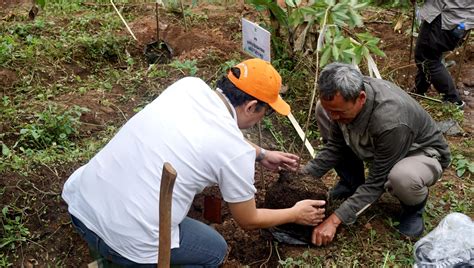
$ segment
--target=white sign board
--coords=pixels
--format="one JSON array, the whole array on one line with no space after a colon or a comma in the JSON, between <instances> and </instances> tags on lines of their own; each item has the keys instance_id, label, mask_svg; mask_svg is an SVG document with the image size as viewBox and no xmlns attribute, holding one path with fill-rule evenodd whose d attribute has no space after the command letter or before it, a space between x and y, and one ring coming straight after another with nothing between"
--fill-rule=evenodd
<instances>
[{"instance_id":1,"label":"white sign board","mask_svg":"<svg viewBox=\"0 0 474 268\"><path fill-rule=\"evenodd\" d=\"M266 61L271 61L270 46L271 36L270 32L256 24L242 17L242 30L243 50L248 53L255 57L262 59Z\"/></svg>"}]
</instances>

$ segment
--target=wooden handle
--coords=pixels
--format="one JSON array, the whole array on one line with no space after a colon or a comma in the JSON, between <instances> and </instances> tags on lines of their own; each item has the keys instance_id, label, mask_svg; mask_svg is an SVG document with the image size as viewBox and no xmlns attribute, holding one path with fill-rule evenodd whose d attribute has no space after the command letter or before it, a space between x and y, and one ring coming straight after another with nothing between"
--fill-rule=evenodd
<instances>
[{"instance_id":1,"label":"wooden handle","mask_svg":"<svg viewBox=\"0 0 474 268\"><path fill-rule=\"evenodd\" d=\"M171 216L172 194L175 181L177 173L170 163L165 162L163 166L162 176L161 180L160 189L159 212L159 245L158 260L157 267L170 267L171 236Z\"/></svg>"}]
</instances>

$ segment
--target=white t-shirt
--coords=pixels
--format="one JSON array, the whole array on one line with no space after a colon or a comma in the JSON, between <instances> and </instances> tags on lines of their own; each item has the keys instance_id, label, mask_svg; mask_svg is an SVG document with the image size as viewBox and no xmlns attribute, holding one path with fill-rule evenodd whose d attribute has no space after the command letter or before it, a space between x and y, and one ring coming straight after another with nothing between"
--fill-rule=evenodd
<instances>
[{"instance_id":1,"label":"white t-shirt","mask_svg":"<svg viewBox=\"0 0 474 268\"><path fill-rule=\"evenodd\" d=\"M116 251L123 256L137 263L157 263L159 232L159 195L161 175L164 162L170 162L178 174L174 187L172 206L171 248L179 247L179 224L187 214L195 196L208 186L218 185L224 200L231 203L247 201L253 198L256 191L254 185L255 149L246 142L236 122L219 96L203 81L197 78L188 77L178 81L166 89L160 96L129 120L103 149L86 164L74 172L64 185L62 196L69 206L68 210Z\"/></svg>"}]
</instances>

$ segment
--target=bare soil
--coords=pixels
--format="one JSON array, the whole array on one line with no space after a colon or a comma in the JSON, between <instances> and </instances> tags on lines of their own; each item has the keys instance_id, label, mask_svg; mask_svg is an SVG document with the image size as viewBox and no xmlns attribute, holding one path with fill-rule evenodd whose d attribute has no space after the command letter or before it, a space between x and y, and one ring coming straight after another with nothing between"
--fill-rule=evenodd
<instances>
[{"instance_id":1,"label":"bare soil","mask_svg":"<svg viewBox=\"0 0 474 268\"><path fill-rule=\"evenodd\" d=\"M31 167L28 176L16 171L2 174L0 187L6 189L1 198L1 204L17 203L32 207L26 210L28 220L26 224L31 233L30 243L21 250L22 255L14 266L43 267L50 265L73 267L84 267L92 261L85 244L74 231L70 224L66 205L60 197L62 186L72 172L83 163L58 163L54 166L42 165ZM187 31L178 17L163 13L159 36L173 48L173 58L182 60L198 59L200 70L198 75L209 79L214 78L214 68L225 60L229 60L241 55L241 45L238 35L241 16L251 17L257 15L250 12L248 7L241 5L224 8L209 6L198 6L194 13L206 15L207 19L193 24ZM214 187L206 190L196 198L189 215L215 227L227 241L230 249L224 267L238 267L244 265L255 267L262 265L277 266L278 258L273 247L272 237L266 230L244 231L232 219L226 204L222 203L222 223L212 223L203 217L204 206L203 201L205 196L220 196L218 189ZM413 84L416 68L412 61L408 64L409 35L395 31L390 23L398 13L390 11L377 13L367 11L365 15L370 18L366 24L368 30L382 39L381 49L387 54L387 58L377 58L378 66L385 78L394 81L405 89L410 88ZM125 121L134 114L133 108L147 95L143 88L143 96L137 96L131 102L123 103L120 96L127 90L115 85L110 92L89 91L85 94L67 93L56 99L66 106L78 105L90 109L81 118L83 125L81 136L93 135L106 128L109 123ZM302 180L281 180L278 174L268 172L262 173L257 165L255 179L258 191L256 198L258 207L270 207L291 206L297 200L308 198L325 199L325 191L338 180L334 173L329 173L321 182ZM376 229L378 233L394 232L381 215L396 217L399 207L398 202L385 194L377 203L366 211L359 224L352 227L342 226L338 233L338 237L342 237L355 229L361 233L361 240L367 239L368 235L364 230ZM473 130L473 119L472 114L474 85L474 49L470 44L466 50L465 56L461 58L453 53L452 58L463 65L459 71L456 67L449 69L455 78L459 72L458 87L466 101L464 129L470 138ZM142 16L129 24L139 40L134 56L139 57L146 44L156 40L156 25L151 8L144 8ZM18 82L19 74L14 70L0 69L0 85L4 94ZM338 238L328 247L310 247L312 254L330 256L337 251ZM301 253L309 248L281 244L278 249L283 256L289 256ZM91 70L72 64L66 67L69 72L85 77ZM270 134L264 133L263 147L275 148ZM177 74L164 80L169 84L181 77ZM11 7L11 2L0 1L0 9ZM452 170L448 170L444 176L455 176ZM287 130L286 136L295 135L292 130ZM255 128L249 135L253 137L257 137ZM409 19L402 28L409 29ZM461 142L453 138L449 139L454 142ZM299 185L295 181L305 182ZM463 189L452 189L459 192ZM305 102L300 106L308 106ZM126 35L125 29L121 34ZM433 89L430 94L435 94Z\"/></svg>"}]
</instances>

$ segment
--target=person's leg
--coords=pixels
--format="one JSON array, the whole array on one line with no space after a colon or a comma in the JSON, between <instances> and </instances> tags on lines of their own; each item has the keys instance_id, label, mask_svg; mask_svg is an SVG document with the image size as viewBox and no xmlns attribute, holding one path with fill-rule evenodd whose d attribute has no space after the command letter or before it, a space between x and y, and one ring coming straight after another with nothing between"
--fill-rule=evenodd
<instances>
[{"instance_id":1,"label":"person's leg","mask_svg":"<svg viewBox=\"0 0 474 268\"><path fill-rule=\"evenodd\" d=\"M454 82L449 72L442 62L443 53L452 50L457 46L461 39L462 38L455 37L450 31L441 29L441 15L431 22L432 23L423 22L415 51L415 59L418 69L418 73L416 79L416 92L421 93L425 93L431 83L438 92L444 95L444 100L451 102L461 102L460 96L454 84Z\"/></svg>"},{"instance_id":2,"label":"person's leg","mask_svg":"<svg viewBox=\"0 0 474 268\"><path fill-rule=\"evenodd\" d=\"M143 268L156 267L156 264L139 264L129 260L123 257L118 253L111 248L99 237L93 232L85 226L82 222L72 215L71 215L72 224L75 228L79 234L88 244L91 255L95 258L102 257L105 263L102 263L108 267L138 267Z\"/></svg>"},{"instance_id":3,"label":"person's leg","mask_svg":"<svg viewBox=\"0 0 474 268\"><path fill-rule=\"evenodd\" d=\"M343 199L352 195L359 186L365 182L364 165L363 161L359 159L349 146L346 147L343 153L343 161L336 165L334 168L341 180L330 190L329 195L330 199ZM323 143L326 143L330 134L330 130L331 120L321 105L319 100L316 105L316 115L318 127L322 138L323 138Z\"/></svg>"},{"instance_id":4,"label":"person's leg","mask_svg":"<svg viewBox=\"0 0 474 268\"><path fill-rule=\"evenodd\" d=\"M431 24L425 21L423 21L420 28L418 36L416 41L415 52L415 61L417 68L417 73L415 79L415 92L422 95L427 92L431 84L428 75L429 74L425 69L424 62L427 60L428 56L431 52L430 42L430 38Z\"/></svg>"},{"instance_id":5,"label":"person's leg","mask_svg":"<svg viewBox=\"0 0 474 268\"><path fill-rule=\"evenodd\" d=\"M340 178L340 180L335 187L330 190L329 195L332 199L344 199L350 197L357 189L361 185L365 182L364 164L362 160L357 157L350 147L347 146L343 154L344 156L344 161L338 163L334 169Z\"/></svg>"},{"instance_id":6,"label":"person's leg","mask_svg":"<svg viewBox=\"0 0 474 268\"><path fill-rule=\"evenodd\" d=\"M400 161L393 167L388 176L385 186L388 191L399 200L402 206L402 213L400 221L399 230L402 234L413 237L420 236L424 229L424 225L422 215L428 196L428 187L432 186L440 177L442 173L442 168L437 159L421 154L416 154L405 158Z\"/></svg>"},{"instance_id":7,"label":"person's leg","mask_svg":"<svg viewBox=\"0 0 474 268\"><path fill-rule=\"evenodd\" d=\"M180 230L180 247L171 250L171 264L183 267L218 267L223 261L227 253L227 244L223 237L215 230L209 226L196 220L186 217L179 226Z\"/></svg>"}]
</instances>

